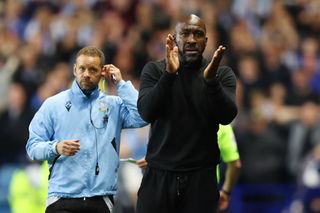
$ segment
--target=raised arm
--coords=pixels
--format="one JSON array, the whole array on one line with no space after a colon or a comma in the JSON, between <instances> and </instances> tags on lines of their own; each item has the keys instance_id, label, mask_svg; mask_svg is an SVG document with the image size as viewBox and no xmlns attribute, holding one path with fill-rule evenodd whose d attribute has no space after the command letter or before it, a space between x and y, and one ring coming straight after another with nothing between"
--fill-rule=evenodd
<instances>
[{"instance_id":1,"label":"raised arm","mask_svg":"<svg viewBox=\"0 0 320 213\"><path fill-rule=\"evenodd\" d=\"M138 102L138 110L140 114L144 120L151 123L156 119L163 113L166 102L170 100L171 92L171 87L173 82L176 77L176 74L171 74L165 71L165 62L164 61L160 62L151 62L145 65L140 80L140 86Z\"/></svg>"}]
</instances>

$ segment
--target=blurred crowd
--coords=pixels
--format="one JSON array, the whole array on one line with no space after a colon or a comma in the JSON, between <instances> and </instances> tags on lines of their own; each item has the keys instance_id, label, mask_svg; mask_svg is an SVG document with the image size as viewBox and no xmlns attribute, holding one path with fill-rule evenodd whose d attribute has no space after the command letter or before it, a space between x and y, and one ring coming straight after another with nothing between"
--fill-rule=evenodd
<instances>
[{"instance_id":1,"label":"blurred crowd","mask_svg":"<svg viewBox=\"0 0 320 213\"><path fill-rule=\"evenodd\" d=\"M317 205L309 201L304 201L309 189L320 195L320 119L319 115L320 91L320 0L314 0L5 0L0 2L0 169L0 210L8 191L4 182L10 180L10 168L22 168L30 164L25 151L25 146L28 136L28 125L33 115L45 99L69 87L73 78L71 62L76 52L85 45L95 45L104 51L107 63L112 63L119 67L125 80L131 80L138 89L140 72L146 62L164 57L166 35L172 31L173 25L180 16L193 13L203 17L207 27L208 42L205 56L210 58L218 45L222 44L228 47L222 63L231 66L238 78L237 97L239 112L233 123L243 167L238 184L243 185L269 184L276 185L294 185L293 201L302 200L301 212L320 212L319 195ZM141 158L144 154L148 131L143 129L138 131L127 131L123 132L122 157ZM114 89L110 83L107 92L114 93ZM125 175L124 181L128 185L129 181ZM289 212L299 212L297 207L293 210Z\"/></svg>"}]
</instances>

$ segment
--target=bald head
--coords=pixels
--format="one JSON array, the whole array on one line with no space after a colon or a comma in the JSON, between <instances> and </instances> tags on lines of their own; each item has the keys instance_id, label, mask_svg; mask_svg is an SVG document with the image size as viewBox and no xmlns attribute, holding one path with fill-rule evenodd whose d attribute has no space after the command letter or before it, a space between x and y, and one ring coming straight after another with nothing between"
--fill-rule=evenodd
<instances>
[{"instance_id":1,"label":"bald head","mask_svg":"<svg viewBox=\"0 0 320 213\"><path fill-rule=\"evenodd\" d=\"M175 28L176 32L178 27L179 28L180 25L195 25L201 27L206 33L206 28L205 24L201 18L194 14L190 14L192 15L182 17L177 23L176 26L176 30Z\"/></svg>"},{"instance_id":2,"label":"bald head","mask_svg":"<svg viewBox=\"0 0 320 213\"><path fill-rule=\"evenodd\" d=\"M192 63L198 61L202 59L202 54L205 49L207 42L206 32L206 28L204 23L202 19L192 13L190 16L184 17L177 22L175 29L175 37L176 43L178 47L180 59L183 62Z\"/></svg>"}]
</instances>

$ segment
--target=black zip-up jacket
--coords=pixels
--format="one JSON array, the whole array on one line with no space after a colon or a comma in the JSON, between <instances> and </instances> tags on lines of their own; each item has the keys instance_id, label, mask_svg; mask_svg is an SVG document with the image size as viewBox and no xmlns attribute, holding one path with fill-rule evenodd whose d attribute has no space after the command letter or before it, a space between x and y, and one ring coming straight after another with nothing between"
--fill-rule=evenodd
<instances>
[{"instance_id":1,"label":"black zip-up jacket","mask_svg":"<svg viewBox=\"0 0 320 213\"><path fill-rule=\"evenodd\" d=\"M231 68L224 66L220 66L214 79L204 80L203 73L208 63L204 58L197 66L191 67L180 67L177 74L171 74L165 71L165 60L147 63L143 69L140 80L140 88L138 102L138 110L144 120L151 123L151 128L146 157L149 166L160 169L175 171L186 171L203 168L215 168L220 159L220 153L217 142L217 133L219 124L229 124L235 117L237 113L237 109L235 101L236 78Z\"/></svg>"}]
</instances>

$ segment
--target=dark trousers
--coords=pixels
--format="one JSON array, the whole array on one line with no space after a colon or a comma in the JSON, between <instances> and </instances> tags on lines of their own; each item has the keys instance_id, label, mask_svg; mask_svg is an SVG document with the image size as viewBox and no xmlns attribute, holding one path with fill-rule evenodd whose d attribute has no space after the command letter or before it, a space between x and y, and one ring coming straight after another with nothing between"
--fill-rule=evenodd
<instances>
[{"instance_id":1,"label":"dark trousers","mask_svg":"<svg viewBox=\"0 0 320 213\"><path fill-rule=\"evenodd\" d=\"M109 209L102 196L95 196L97 197L83 198L61 198L47 207L45 212L48 213L101 213L112 213ZM110 195L110 199L113 203L113 199Z\"/></svg>"},{"instance_id":2,"label":"dark trousers","mask_svg":"<svg viewBox=\"0 0 320 213\"><path fill-rule=\"evenodd\" d=\"M207 213L213 213L217 212L219 193L217 187L216 172L216 168L208 169L202 169L185 172L176 172L161 170L153 168L147 168L144 174L140 188L138 192L137 210L136 213L192 213L196 212Z\"/></svg>"}]
</instances>

